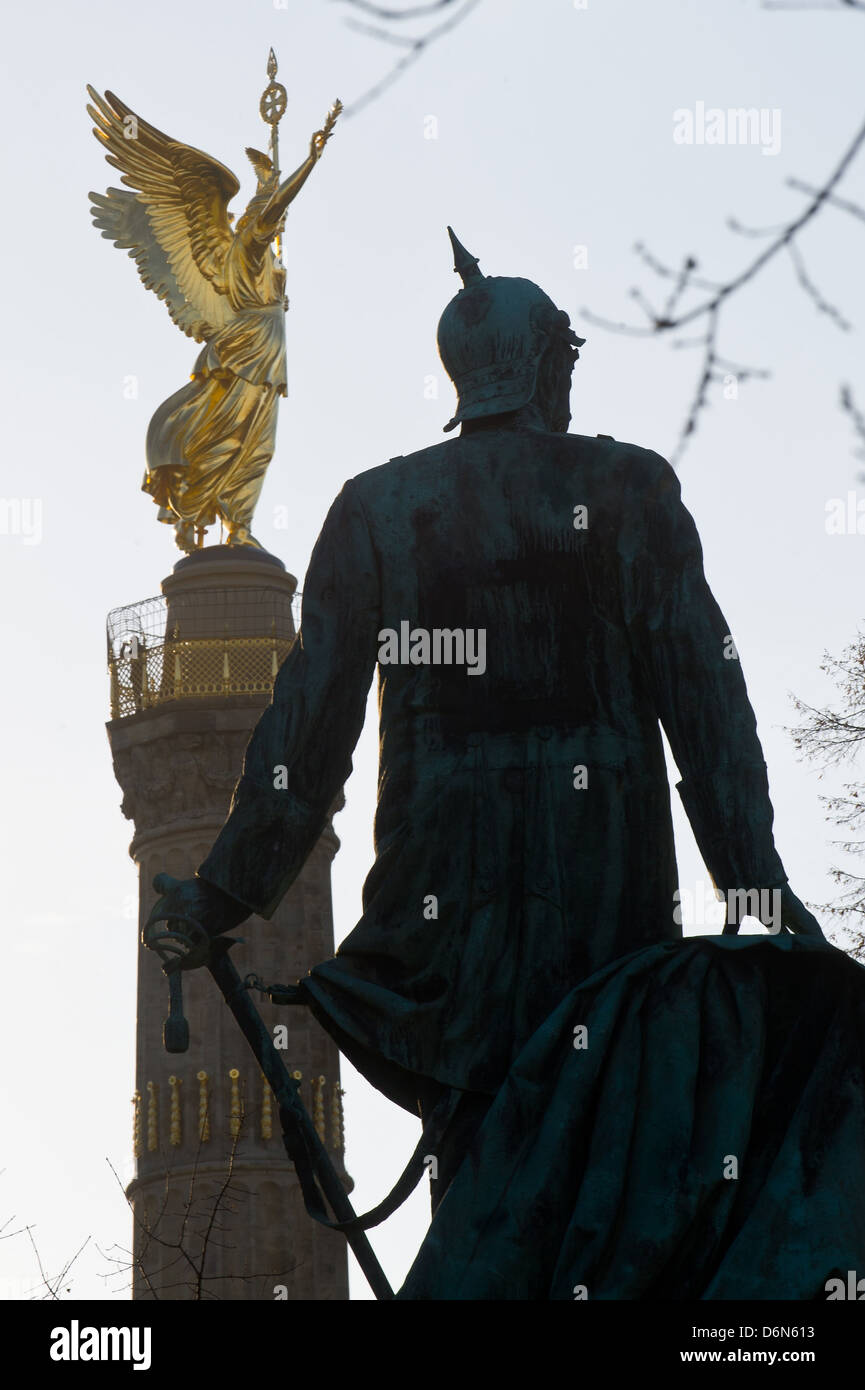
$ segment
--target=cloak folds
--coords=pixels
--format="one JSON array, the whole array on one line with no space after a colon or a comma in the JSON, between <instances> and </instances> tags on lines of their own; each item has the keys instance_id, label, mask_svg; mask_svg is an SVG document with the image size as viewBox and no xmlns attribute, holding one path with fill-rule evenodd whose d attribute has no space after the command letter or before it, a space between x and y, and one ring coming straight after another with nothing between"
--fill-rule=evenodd
<instances>
[{"instance_id":1,"label":"cloak folds","mask_svg":"<svg viewBox=\"0 0 865 1390\"><path fill-rule=\"evenodd\" d=\"M829 1278L865 1275L865 1076L865 969L831 946L799 937L718 937L652 946L613 964L571 992L532 1037L511 1069L433 1218L429 1232L397 1298L414 1300L824 1299ZM585 1048L574 1048L575 1027L586 1027Z\"/></svg>"}]
</instances>

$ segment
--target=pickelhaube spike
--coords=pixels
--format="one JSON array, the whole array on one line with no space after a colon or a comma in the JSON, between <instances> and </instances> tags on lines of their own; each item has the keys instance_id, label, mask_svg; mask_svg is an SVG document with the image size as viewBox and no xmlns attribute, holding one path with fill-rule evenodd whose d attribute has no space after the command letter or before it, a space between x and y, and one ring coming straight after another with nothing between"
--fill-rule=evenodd
<instances>
[{"instance_id":1,"label":"pickelhaube spike","mask_svg":"<svg viewBox=\"0 0 865 1390\"><path fill-rule=\"evenodd\" d=\"M457 238L452 228L448 225L447 229L454 253L454 273L458 273L462 278L464 286L468 286L472 280L485 278L479 268L478 258L471 255Z\"/></svg>"}]
</instances>

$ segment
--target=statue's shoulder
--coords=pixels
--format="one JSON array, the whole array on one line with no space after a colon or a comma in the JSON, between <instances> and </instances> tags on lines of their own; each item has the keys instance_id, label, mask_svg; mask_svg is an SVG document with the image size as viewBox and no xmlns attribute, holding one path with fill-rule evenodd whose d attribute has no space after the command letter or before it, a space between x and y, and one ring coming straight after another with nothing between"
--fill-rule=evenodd
<instances>
[{"instance_id":1,"label":"statue's shoulder","mask_svg":"<svg viewBox=\"0 0 865 1390\"><path fill-rule=\"evenodd\" d=\"M538 453L552 463L596 472L615 492L641 493L654 490L665 480L676 488L678 484L674 471L666 460L652 450L605 435L589 436L567 433L533 432L509 436L509 443L516 451L525 451L528 441ZM457 463L460 456L475 457L483 450L501 457L503 436L491 434L481 437L476 435L444 441L404 455L397 455L379 465L358 474L351 480L362 499L381 499L383 495L408 488L413 493L433 485L441 469Z\"/></svg>"},{"instance_id":2,"label":"statue's shoulder","mask_svg":"<svg viewBox=\"0 0 865 1390\"><path fill-rule=\"evenodd\" d=\"M395 455L383 463L366 470L354 476L350 481L361 495L378 495L383 487L398 483L408 475L417 477L421 468L440 465L459 448L460 442L458 438L432 445L405 455Z\"/></svg>"},{"instance_id":3,"label":"statue's shoulder","mask_svg":"<svg viewBox=\"0 0 865 1390\"><path fill-rule=\"evenodd\" d=\"M570 442L575 453L592 456L614 468L629 471L637 481L653 486L668 474L675 476L674 471L666 459L652 450L636 444L618 440L607 434L592 436L569 434L562 437Z\"/></svg>"}]
</instances>

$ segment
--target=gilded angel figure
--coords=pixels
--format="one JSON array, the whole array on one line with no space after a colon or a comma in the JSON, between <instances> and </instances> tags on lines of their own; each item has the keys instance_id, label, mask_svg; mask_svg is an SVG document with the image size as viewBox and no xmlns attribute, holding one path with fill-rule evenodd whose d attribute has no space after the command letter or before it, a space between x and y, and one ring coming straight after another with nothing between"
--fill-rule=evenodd
<instances>
[{"instance_id":1,"label":"gilded angel figure","mask_svg":"<svg viewBox=\"0 0 865 1390\"><path fill-rule=\"evenodd\" d=\"M165 302L172 320L188 335L204 345L194 365L191 381L163 402L150 421L146 442L146 469L142 487L159 504L158 520L175 525L177 546L188 553L202 544L205 530L219 518L227 528L227 544L260 546L250 532L251 519L275 445L278 398L287 394L285 351L285 271L272 245L280 235L286 211L315 166L334 127L342 104L335 102L322 129L312 136L308 157L291 176L281 181L276 159L249 147L246 152L257 174L258 188L233 230L228 205L241 186L233 173L213 157L169 137L142 119L109 90L103 97L88 85L95 136L105 145L108 163L120 170L125 189L109 188L104 195L90 192L94 224L135 260L143 283Z\"/></svg>"}]
</instances>

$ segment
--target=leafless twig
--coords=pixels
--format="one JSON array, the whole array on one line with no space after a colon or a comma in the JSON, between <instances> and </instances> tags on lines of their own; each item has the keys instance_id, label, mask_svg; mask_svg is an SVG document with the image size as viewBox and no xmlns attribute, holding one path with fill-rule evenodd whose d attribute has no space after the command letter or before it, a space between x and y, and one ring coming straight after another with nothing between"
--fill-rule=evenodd
<instances>
[{"instance_id":1,"label":"leafless twig","mask_svg":"<svg viewBox=\"0 0 865 1390\"><path fill-rule=\"evenodd\" d=\"M853 762L865 749L865 632L860 632L855 640L837 658L826 652L820 669L831 677L840 695L840 707L815 708L795 696L790 696L802 720L799 725L789 730L798 754L816 763L822 768ZM865 958L865 877L834 865L830 871L833 881L843 890L835 902L816 905L817 910L825 911L842 922L854 954L861 959ZM822 798L830 820L848 831L865 831L865 797L861 784L845 784L843 795ZM865 845L865 839L846 839L832 842L835 847L861 858Z\"/></svg>"},{"instance_id":2,"label":"leafless twig","mask_svg":"<svg viewBox=\"0 0 865 1390\"><path fill-rule=\"evenodd\" d=\"M844 10L856 10L865 11L865 3L861 0L825 0L825 3L817 3L817 0L802 0L801 4L793 0L764 0L763 8L769 10L803 11L812 10L840 12Z\"/></svg>"},{"instance_id":3,"label":"leafless twig","mask_svg":"<svg viewBox=\"0 0 865 1390\"><path fill-rule=\"evenodd\" d=\"M825 200L827 205L845 211L865 222L865 208L858 204L848 200L842 199L834 195L830 195ZM813 186L801 180L794 178L788 178L787 187L813 197L817 191Z\"/></svg>"},{"instance_id":4,"label":"leafless twig","mask_svg":"<svg viewBox=\"0 0 865 1390\"><path fill-rule=\"evenodd\" d=\"M845 329L850 326L838 310L821 296L806 271L795 239L833 197L834 190L865 143L865 123L856 133L837 165L821 187L810 190L808 203L801 213L786 224L761 230L749 229L731 218L727 224L743 236L763 236L773 238L739 273L722 284L695 277L696 257L686 257L679 272L672 271L638 244L637 251L644 263L657 274L675 280L674 290L663 309L655 311L640 290L632 290L632 297L640 306L649 321L643 325L628 324L609 320L584 309L583 316L588 322L608 330L642 337L661 336L700 320L706 320L706 334L695 341L703 346L703 357L693 396L672 457L674 462L679 460L708 402L711 383L717 379L718 355L717 347L721 313L735 294L751 283L777 254L784 249L791 255L799 282L819 310ZM678 309L680 301L694 290L702 290L706 296L687 309ZM797 191L803 191L804 185L797 185Z\"/></svg>"},{"instance_id":5,"label":"leafless twig","mask_svg":"<svg viewBox=\"0 0 865 1390\"><path fill-rule=\"evenodd\" d=\"M343 117L355 115L380 96L413 64L417 61L432 43L457 27L480 2L480 0L462 0L461 8L453 8L459 0L432 0L432 3L410 6L403 10L397 10L363 0L338 0L382 22L381 25L362 24L352 18L345 21L354 29L378 40L402 47L406 50L385 75L357 99L344 108ZM452 10L442 22L415 39L381 26L392 23L398 23L406 19L422 18L444 10Z\"/></svg>"},{"instance_id":6,"label":"leafless twig","mask_svg":"<svg viewBox=\"0 0 865 1390\"><path fill-rule=\"evenodd\" d=\"M225 1168L220 1175L210 1174L205 1179L201 1173L202 1141L201 1132L181 1210L177 1210L173 1174L167 1168L160 1209L148 1220L136 1208L135 1202L124 1190L118 1174L109 1160L109 1166L131 1210L138 1235L132 1252L116 1245L101 1254L114 1267L103 1277L107 1279L136 1272L149 1298L156 1300L190 1296L198 1302L219 1298L211 1285L220 1281L240 1278L249 1281L290 1274L292 1270L216 1274L207 1268L209 1252L215 1247L225 1246L218 1236L224 1229L222 1212L233 1213L229 1200L250 1194L237 1183L236 1158L247 1120L246 1106L242 1103ZM152 1263L151 1250L154 1245L160 1247L158 1276L149 1267ZM211 1177L218 1182L215 1192L209 1184Z\"/></svg>"},{"instance_id":7,"label":"leafless twig","mask_svg":"<svg viewBox=\"0 0 865 1390\"><path fill-rule=\"evenodd\" d=\"M843 331L850 331L851 323L843 316L838 308L825 300L808 274L801 252L795 242L790 242L787 247L788 252L793 263L797 279L801 287L812 300L818 311L828 316Z\"/></svg>"},{"instance_id":8,"label":"leafless twig","mask_svg":"<svg viewBox=\"0 0 865 1390\"><path fill-rule=\"evenodd\" d=\"M51 1277L45 1271L39 1250L33 1235L33 1227L25 1226L20 1233L26 1233L35 1256L40 1275L40 1286L45 1289L47 1298L56 1301L60 1301L60 1291L72 1267L89 1242L91 1237L86 1238L78 1249L65 1264L58 1275Z\"/></svg>"},{"instance_id":9,"label":"leafless twig","mask_svg":"<svg viewBox=\"0 0 865 1390\"><path fill-rule=\"evenodd\" d=\"M848 416L852 424L859 447L856 451L856 457L865 461L865 416L856 404L852 389L848 384L843 384L840 391L840 402L842 411ZM859 475L859 480L865 482L865 472Z\"/></svg>"},{"instance_id":10,"label":"leafless twig","mask_svg":"<svg viewBox=\"0 0 865 1390\"><path fill-rule=\"evenodd\" d=\"M402 9L397 9L375 3L371 0L340 0L340 3L347 3L359 10L369 14L382 21L389 22L397 22L405 20L425 17L449 7L458 2L458 0L428 0L428 4L410 5Z\"/></svg>"}]
</instances>

